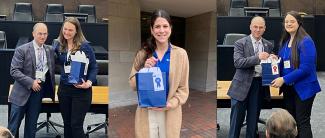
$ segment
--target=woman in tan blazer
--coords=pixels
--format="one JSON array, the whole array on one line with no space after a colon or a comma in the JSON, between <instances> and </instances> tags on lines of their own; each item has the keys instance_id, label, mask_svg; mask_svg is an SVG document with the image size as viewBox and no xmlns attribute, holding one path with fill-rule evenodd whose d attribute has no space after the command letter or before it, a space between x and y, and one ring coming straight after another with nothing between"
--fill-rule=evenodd
<instances>
[{"instance_id":1,"label":"woman in tan blazer","mask_svg":"<svg viewBox=\"0 0 325 138\"><path fill-rule=\"evenodd\" d=\"M168 41L171 34L171 22L169 14L163 10L155 10L151 18L151 25L150 27L152 36L148 40L147 45L138 51L135 58L130 75L129 81L132 88L136 91L136 83L135 74L142 68L148 68L158 66L162 71L166 73L168 84L167 88L168 92L167 102L165 108L143 108L137 107L135 118L135 132L136 138L148 138L152 137L169 138L179 138L182 120L182 110L181 106L186 102L189 94L188 77L189 79L189 65L187 53L184 49L173 45ZM154 124L158 122L157 126Z\"/></svg>"}]
</instances>

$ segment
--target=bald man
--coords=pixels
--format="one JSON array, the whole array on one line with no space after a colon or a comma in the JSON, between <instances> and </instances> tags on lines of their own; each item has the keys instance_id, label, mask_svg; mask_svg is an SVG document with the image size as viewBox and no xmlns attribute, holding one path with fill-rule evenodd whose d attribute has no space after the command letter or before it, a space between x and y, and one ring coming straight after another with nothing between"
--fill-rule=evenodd
<instances>
[{"instance_id":1,"label":"bald man","mask_svg":"<svg viewBox=\"0 0 325 138\"><path fill-rule=\"evenodd\" d=\"M54 101L54 69L55 65L54 60L54 50L49 46L44 44L46 40L48 35L48 31L47 26L43 23L36 23L33 28L33 32L32 33L34 40L30 42L16 48L11 64L10 73L15 81L11 92L9 97L9 101L11 104L11 110L9 118L8 128L13 134L17 134L18 129L25 114L25 121L24 138L34 138L35 136L38 118L41 107L41 102L42 98L52 98Z\"/></svg>"},{"instance_id":2,"label":"bald man","mask_svg":"<svg viewBox=\"0 0 325 138\"><path fill-rule=\"evenodd\" d=\"M234 56L234 65L236 69L236 72L234 76L228 92L227 94L231 97L231 112L230 121L229 138L239 138L241 128L247 111L246 121L247 123L246 138L253 138L257 137L257 122L259 117L262 101L266 97L270 97L269 87L263 87L262 82L261 75L262 69L260 64L261 60L264 60L268 58L273 49L272 44L268 41L262 38L262 36L266 28L265 24L265 20L261 17L257 16L252 19L250 26L251 34L235 42L234 51L233 58Z\"/></svg>"}]
</instances>

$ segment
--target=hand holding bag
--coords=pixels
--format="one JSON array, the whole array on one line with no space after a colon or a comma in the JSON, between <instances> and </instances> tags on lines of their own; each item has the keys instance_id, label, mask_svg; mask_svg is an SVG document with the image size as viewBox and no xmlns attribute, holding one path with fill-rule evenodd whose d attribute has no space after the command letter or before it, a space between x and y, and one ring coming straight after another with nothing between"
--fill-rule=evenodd
<instances>
[{"instance_id":1,"label":"hand holding bag","mask_svg":"<svg viewBox=\"0 0 325 138\"><path fill-rule=\"evenodd\" d=\"M166 73L161 71L159 67L154 67L150 68L144 68L139 71L136 75L136 82L137 86L138 98L139 106L142 107L165 107L166 105L167 95L166 88Z\"/></svg>"},{"instance_id":2,"label":"hand holding bag","mask_svg":"<svg viewBox=\"0 0 325 138\"><path fill-rule=\"evenodd\" d=\"M84 52L80 51L78 51L73 55L71 55L71 69L70 73L68 77L68 82L74 84L78 84L82 83L82 79L84 79L86 81L85 77L87 73L88 63L89 65L89 60L86 56Z\"/></svg>"},{"instance_id":3,"label":"hand holding bag","mask_svg":"<svg viewBox=\"0 0 325 138\"><path fill-rule=\"evenodd\" d=\"M279 67L278 65L281 59L281 57L279 60L275 60L269 57L267 60L263 60L261 61L262 71L262 86L270 86L272 81L277 78L279 77Z\"/></svg>"}]
</instances>

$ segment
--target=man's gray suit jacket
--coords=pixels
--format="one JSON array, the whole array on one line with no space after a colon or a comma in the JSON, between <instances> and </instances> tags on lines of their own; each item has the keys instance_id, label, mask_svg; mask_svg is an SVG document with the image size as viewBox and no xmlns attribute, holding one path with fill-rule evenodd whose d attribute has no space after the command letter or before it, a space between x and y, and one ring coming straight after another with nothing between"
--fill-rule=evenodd
<instances>
[{"instance_id":1,"label":"man's gray suit jacket","mask_svg":"<svg viewBox=\"0 0 325 138\"><path fill-rule=\"evenodd\" d=\"M233 58L234 58L234 65L236 69L236 71L229 89L227 94L232 98L233 98L239 101L243 101L247 97L254 75L255 64L256 65L261 64L258 56L254 54L254 48L250 36L247 36L235 42ZM272 53L273 48L272 43L262 38L263 48L264 46L264 52L271 53ZM265 95L266 98L270 98L270 94L269 87L263 87L262 92L266 94Z\"/></svg>"},{"instance_id":2,"label":"man's gray suit jacket","mask_svg":"<svg viewBox=\"0 0 325 138\"><path fill-rule=\"evenodd\" d=\"M16 48L11 64L10 73L14 80L15 80L11 93L9 97L9 102L10 102L19 106L21 106L25 105L28 100L31 93L32 91L33 93L32 86L35 79L36 66L36 62L35 51L33 46L33 42L30 42ZM47 64L49 69L47 73L49 73L50 77L51 78L47 79L46 78L46 84L51 84L46 86L47 87L45 92L43 95L44 98L52 98L53 101L54 99L54 85L55 87L54 74L55 63L54 60L54 50L51 46L45 45L44 46L46 52L47 62ZM49 80L51 82L47 82Z\"/></svg>"}]
</instances>

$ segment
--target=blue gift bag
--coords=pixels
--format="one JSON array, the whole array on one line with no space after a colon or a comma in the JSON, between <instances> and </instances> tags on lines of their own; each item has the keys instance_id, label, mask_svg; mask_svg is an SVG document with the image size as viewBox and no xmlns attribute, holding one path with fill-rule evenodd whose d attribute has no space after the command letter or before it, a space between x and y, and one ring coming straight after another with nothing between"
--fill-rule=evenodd
<instances>
[{"instance_id":1,"label":"blue gift bag","mask_svg":"<svg viewBox=\"0 0 325 138\"><path fill-rule=\"evenodd\" d=\"M138 98L139 106L142 107L165 107L166 105L167 98L166 85L166 74L165 72L161 72L159 68L158 67L154 67L150 69L152 70L158 68L160 73L158 73L158 76L161 74L161 77L159 77L158 78L156 73L152 72L148 69L144 72L138 72L136 75L137 90L138 94Z\"/></svg>"},{"instance_id":2,"label":"blue gift bag","mask_svg":"<svg viewBox=\"0 0 325 138\"><path fill-rule=\"evenodd\" d=\"M270 86L272 81L277 78L279 77L279 68L278 64L266 63L261 63L262 69L262 86Z\"/></svg>"},{"instance_id":3,"label":"blue gift bag","mask_svg":"<svg viewBox=\"0 0 325 138\"><path fill-rule=\"evenodd\" d=\"M76 61L72 61L71 64L71 69L70 73L68 77L68 82L73 84L77 84L82 83L82 79L86 80L85 79L84 71L85 69L85 63L80 62Z\"/></svg>"},{"instance_id":4,"label":"blue gift bag","mask_svg":"<svg viewBox=\"0 0 325 138\"><path fill-rule=\"evenodd\" d=\"M82 78L85 82L86 81L85 77L87 73L88 63L89 65L89 60L86 55L85 52L81 51L78 51L73 54L69 55L71 56L70 62L71 60L70 66L71 66L68 78L68 82L72 84L78 84L82 83Z\"/></svg>"}]
</instances>

